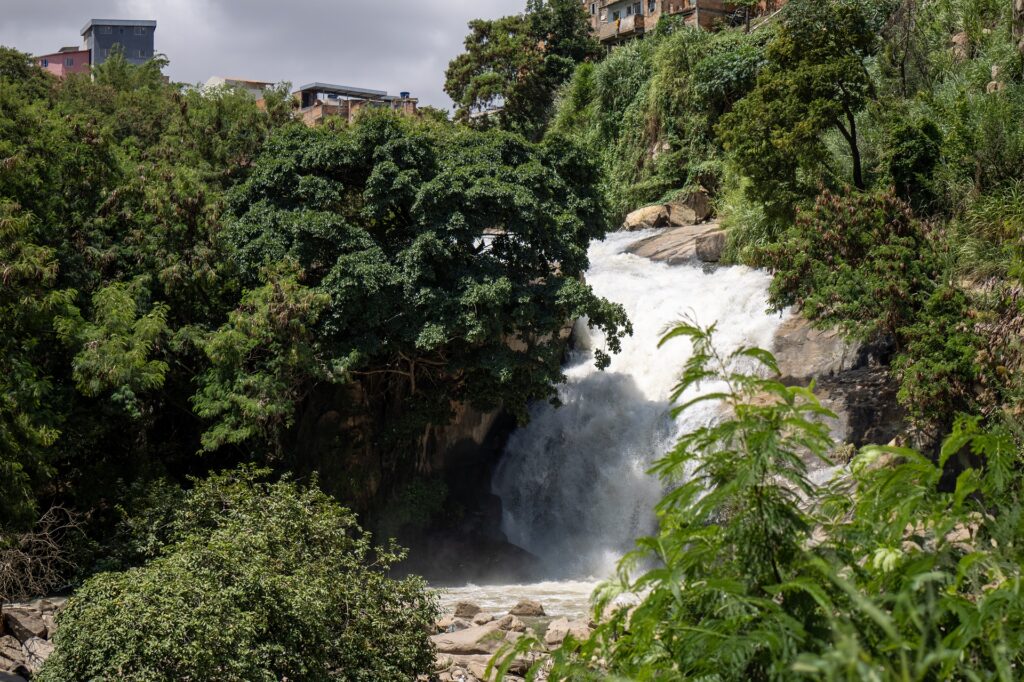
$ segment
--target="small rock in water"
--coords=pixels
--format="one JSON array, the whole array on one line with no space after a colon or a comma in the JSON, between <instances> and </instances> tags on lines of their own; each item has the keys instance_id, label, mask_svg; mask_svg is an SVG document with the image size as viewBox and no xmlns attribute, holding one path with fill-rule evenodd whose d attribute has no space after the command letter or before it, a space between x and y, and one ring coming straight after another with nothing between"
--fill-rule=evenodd
<instances>
[{"instance_id":1,"label":"small rock in water","mask_svg":"<svg viewBox=\"0 0 1024 682\"><path fill-rule=\"evenodd\" d=\"M545 616L545 612L543 607L539 602L531 600L522 600L508 612L510 615L515 616L538 617Z\"/></svg>"},{"instance_id":2,"label":"small rock in water","mask_svg":"<svg viewBox=\"0 0 1024 682\"><path fill-rule=\"evenodd\" d=\"M465 619L469 620L481 613L482 609L477 604L470 602L458 602L455 607L454 614L453 614L455 618Z\"/></svg>"},{"instance_id":3,"label":"small rock in water","mask_svg":"<svg viewBox=\"0 0 1024 682\"><path fill-rule=\"evenodd\" d=\"M505 631L524 632L526 629L525 623L515 616L510 614L496 621L496 627L501 630Z\"/></svg>"},{"instance_id":4,"label":"small rock in water","mask_svg":"<svg viewBox=\"0 0 1024 682\"><path fill-rule=\"evenodd\" d=\"M483 625L488 623L494 620L495 616L491 614L484 613L480 613L473 617L472 622L475 625Z\"/></svg>"},{"instance_id":5,"label":"small rock in water","mask_svg":"<svg viewBox=\"0 0 1024 682\"><path fill-rule=\"evenodd\" d=\"M470 622L461 618L458 618L454 616L445 616L436 622L437 631L441 633L449 633L464 630L470 627Z\"/></svg>"}]
</instances>

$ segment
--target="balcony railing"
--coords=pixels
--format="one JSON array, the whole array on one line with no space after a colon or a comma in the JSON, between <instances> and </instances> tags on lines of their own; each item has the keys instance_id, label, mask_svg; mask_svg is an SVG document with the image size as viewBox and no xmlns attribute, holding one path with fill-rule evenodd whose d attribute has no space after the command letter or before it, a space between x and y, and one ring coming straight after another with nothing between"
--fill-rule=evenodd
<instances>
[{"instance_id":1,"label":"balcony railing","mask_svg":"<svg viewBox=\"0 0 1024 682\"><path fill-rule=\"evenodd\" d=\"M617 20L611 20L607 23L601 25L599 35L601 41L613 40L620 37L629 37L644 31L644 15L631 15Z\"/></svg>"}]
</instances>

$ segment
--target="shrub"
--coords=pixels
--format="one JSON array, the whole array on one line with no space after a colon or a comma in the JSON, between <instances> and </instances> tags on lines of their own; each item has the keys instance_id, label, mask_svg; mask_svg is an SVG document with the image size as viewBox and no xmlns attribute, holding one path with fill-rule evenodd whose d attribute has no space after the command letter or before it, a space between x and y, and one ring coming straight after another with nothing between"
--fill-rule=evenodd
<instances>
[{"instance_id":1,"label":"shrub","mask_svg":"<svg viewBox=\"0 0 1024 682\"><path fill-rule=\"evenodd\" d=\"M909 323L930 294L938 273L938 263L922 224L914 218L908 207L890 193L861 194L847 190L843 195L824 190L810 210L800 214L794 226L783 235L779 243L766 249L763 257L775 274L770 293L770 302L776 310L791 305L800 306L807 318L823 326L838 326L852 336L866 338L896 334L900 328Z\"/></svg>"},{"instance_id":2,"label":"shrub","mask_svg":"<svg viewBox=\"0 0 1024 682\"><path fill-rule=\"evenodd\" d=\"M138 569L98 575L86 582L61 615L55 651L39 678L45 682L111 679L252 681L289 679L360 681L410 679L429 668L434 656L426 634L437 615L436 600L420 579L391 580L386 573L402 556L395 548L374 549L352 514L314 487L304 488L287 479L273 484L261 480L266 473L245 469L210 477L190 492L169 527L170 541L158 557Z\"/></svg>"}]
</instances>

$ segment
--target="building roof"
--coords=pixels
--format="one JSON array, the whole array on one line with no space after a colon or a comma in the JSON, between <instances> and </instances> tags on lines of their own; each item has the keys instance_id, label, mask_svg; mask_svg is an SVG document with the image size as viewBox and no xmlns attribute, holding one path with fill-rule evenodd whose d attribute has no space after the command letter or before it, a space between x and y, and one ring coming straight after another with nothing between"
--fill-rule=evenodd
<instances>
[{"instance_id":1,"label":"building roof","mask_svg":"<svg viewBox=\"0 0 1024 682\"><path fill-rule=\"evenodd\" d=\"M145 27L156 28L157 24L156 20L133 20L111 19L90 19L81 30L81 35L85 35L95 26L113 26L136 27Z\"/></svg>"},{"instance_id":2,"label":"building roof","mask_svg":"<svg viewBox=\"0 0 1024 682\"><path fill-rule=\"evenodd\" d=\"M338 85L315 82L300 87L297 92L315 92L324 94L367 99L383 99L388 97L387 91L374 90Z\"/></svg>"},{"instance_id":3,"label":"building roof","mask_svg":"<svg viewBox=\"0 0 1024 682\"><path fill-rule=\"evenodd\" d=\"M215 87L225 85L236 85L258 87L273 87L277 83L273 81L260 81L243 78L239 78L220 76L212 76L205 83L205 87Z\"/></svg>"},{"instance_id":4,"label":"building roof","mask_svg":"<svg viewBox=\"0 0 1024 682\"><path fill-rule=\"evenodd\" d=\"M61 47L58 53L71 53L83 51L87 51L86 48L83 48L76 46Z\"/></svg>"}]
</instances>

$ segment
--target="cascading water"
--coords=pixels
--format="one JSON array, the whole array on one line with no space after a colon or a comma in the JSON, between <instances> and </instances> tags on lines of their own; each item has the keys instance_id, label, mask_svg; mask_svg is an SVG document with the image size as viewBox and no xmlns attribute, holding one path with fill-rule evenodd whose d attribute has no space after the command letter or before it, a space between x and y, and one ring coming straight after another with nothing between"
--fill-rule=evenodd
<instances>
[{"instance_id":1,"label":"cascading water","mask_svg":"<svg viewBox=\"0 0 1024 682\"><path fill-rule=\"evenodd\" d=\"M605 341L581 322L576 327L576 347L565 370L569 381L560 388L561 409L543 403L532 407L530 424L513 434L491 484L503 504L503 529L511 542L538 555L551 579L608 577L618 558L632 547L635 539L654 528L653 508L663 492L657 479L646 473L653 462L673 445L679 435L713 419L716 407L708 403L673 422L669 414L669 396L690 353L690 344L680 339L658 350L658 342L665 331L688 315L702 325L717 323L715 346L726 353L741 346L769 347L782 318L766 313L768 274L742 267L719 268L708 274L698 265L670 266L626 253L626 248L647 233L616 233L592 245L587 280L597 294L623 305L635 330L603 373L594 367L593 350Z\"/></svg>"}]
</instances>

